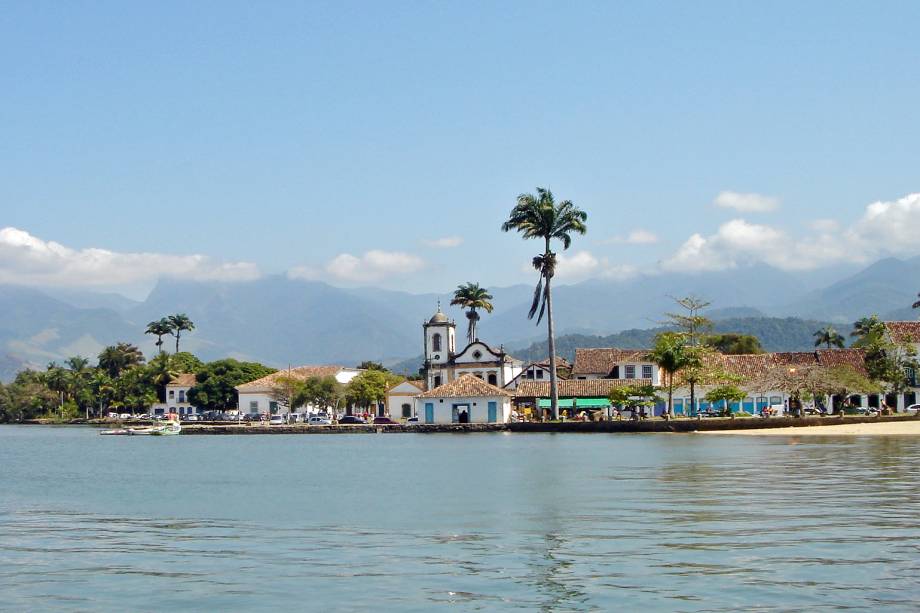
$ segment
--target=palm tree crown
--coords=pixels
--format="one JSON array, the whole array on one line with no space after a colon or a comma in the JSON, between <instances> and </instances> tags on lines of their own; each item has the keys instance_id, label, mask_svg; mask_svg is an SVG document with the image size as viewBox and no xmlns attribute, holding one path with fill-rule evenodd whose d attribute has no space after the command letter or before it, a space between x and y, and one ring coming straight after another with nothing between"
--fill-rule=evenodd
<instances>
[{"instance_id":1,"label":"palm tree crown","mask_svg":"<svg viewBox=\"0 0 920 613\"><path fill-rule=\"evenodd\" d=\"M477 338L476 331L476 327L480 317L476 310L481 308L490 314L494 308L491 302L493 296L484 288L480 287L478 283L467 282L469 283L459 285L455 291L450 304L459 306L470 309L466 314L468 321L468 342L472 343Z\"/></svg>"},{"instance_id":2,"label":"palm tree crown","mask_svg":"<svg viewBox=\"0 0 920 613\"><path fill-rule=\"evenodd\" d=\"M99 368L104 369L112 378L117 378L121 372L132 366L144 363L144 357L139 348L132 344L124 342L120 342L115 345L107 347L99 354Z\"/></svg>"},{"instance_id":3,"label":"palm tree crown","mask_svg":"<svg viewBox=\"0 0 920 613\"><path fill-rule=\"evenodd\" d=\"M544 252L532 259L533 267L540 273L528 318L532 320L539 308L538 326L545 312L547 316L548 348L550 365L550 390L552 419L558 419L558 391L556 373L556 355L552 312L551 281L555 273L556 255L551 249L551 240L561 241L564 250L570 247L573 234L585 234L587 214L568 200L556 204L552 193L548 189L537 188L536 195L524 193L518 196L517 203L502 226L504 232L517 231L526 239L544 239Z\"/></svg>"},{"instance_id":4,"label":"palm tree crown","mask_svg":"<svg viewBox=\"0 0 920 613\"><path fill-rule=\"evenodd\" d=\"M176 340L176 353L179 353L179 346L180 336L182 331L190 331L196 328L191 319L184 313L170 315L167 319Z\"/></svg>"},{"instance_id":5,"label":"palm tree crown","mask_svg":"<svg viewBox=\"0 0 920 613\"><path fill-rule=\"evenodd\" d=\"M155 335L157 338L156 345L159 351L163 351L162 347L163 343L162 337L168 335L172 334L173 327L168 318L164 317L159 320L150 322L145 330L145 334Z\"/></svg>"},{"instance_id":6,"label":"palm tree crown","mask_svg":"<svg viewBox=\"0 0 920 613\"><path fill-rule=\"evenodd\" d=\"M836 329L829 325L817 331L813 335L816 339L814 344L815 348L821 345L826 345L829 350L833 345L839 348L843 348L845 339Z\"/></svg>"}]
</instances>

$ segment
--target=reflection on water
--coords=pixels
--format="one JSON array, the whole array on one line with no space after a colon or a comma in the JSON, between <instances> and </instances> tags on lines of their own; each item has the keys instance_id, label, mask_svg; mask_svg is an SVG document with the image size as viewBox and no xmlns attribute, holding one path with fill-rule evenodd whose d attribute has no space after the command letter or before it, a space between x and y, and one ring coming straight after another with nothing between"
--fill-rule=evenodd
<instances>
[{"instance_id":1,"label":"reflection on water","mask_svg":"<svg viewBox=\"0 0 920 613\"><path fill-rule=\"evenodd\" d=\"M798 439L669 435L396 435L321 437L171 437L162 441L110 440L89 430L0 427L0 590L3 610L255 610L259 609L426 610L442 605L467 610L678 610L683 611L867 609L916 609L920 602L919 441L909 438Z\"/></svg>"}]
</instances>

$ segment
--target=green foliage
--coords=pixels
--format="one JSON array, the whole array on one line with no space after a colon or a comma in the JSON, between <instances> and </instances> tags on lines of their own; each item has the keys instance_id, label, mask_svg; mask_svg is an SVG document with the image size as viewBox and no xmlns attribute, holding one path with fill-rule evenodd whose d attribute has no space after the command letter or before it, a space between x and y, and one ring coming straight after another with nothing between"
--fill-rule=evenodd
<instances>
[{"instance_id":1,"label":"green foliage","mask_svg":"<svg viewBox=\"0 0 920 613\"><path fill-rule=\"evenodd\" d=\"M752 354L756 354L765 353L759 339L755 336L737 333L722 333L718 334L709 335L703 338L704 344L720 353L729 355Z\"/></svg>"},{"instance_id":2,"label":"green foliage","mask_svg":"<svg viewBox=\"0 0 920 613\"><path fill-rule=\"evenodd\" d=\"M311 377L302 383L294 400L294 406L311 406L319 408L329 408L336 409L345 397L345 387L332 376L325 377Z\"/></svg>"},{"instance_id":3,"label":"green foliage","mask_svg":"<svg viewBox=\"0 0 920 613\"><path fill-rule=\"evenodd\" d=\"M162 337L168 335L172 334L173 327L168 318L164 317L159 320L148 323L145 333L156 336L157 340L155 344L159 352L163 351L162 347L163 343Z\"/></svg>"},{"instance_id":4,"label":"green foliage","mask_svg":"<svg viewBox=\"0 0 920 613\"><path fill-rule=\"evenodd\" d=\"M481 288L478 283L467 282L469 283L459 285L455 291L452 299L450 303L453 306L460 306L469 310L466 314L468 321L468 341L472 343L476 338L476 327L480 317L476 309L482 309L489 313L493 311L494 307L491 301L493 297L485 288Z\"/></svg>"},{"instance_id":5,"label":"green foliage","mask_svg":"<svg viewBox=\"0 0 920 613\"><path fill-rule=\"evenodd\" d=\"M123 370L144 363L145 359L139 348L132 344L124 342L120 342L115 345L107 347L101 351L98 357L99 363L99 367L104 369L112 378L117 378Z\"/></svg>"},{"instance_id":6,"label":"green foliage","mask_svg":"<svg viewBox=\"0 0 920 613\"><path fill-rule=\"evenodd\" d=\"M176 373L195 373L204 367L204 363L192 353L184 351L170 355L170 366Z\"/></svg>"},{"instance_id":7,"label":"green foliage","mask_svg":"<svg viewBox=\"0 0 920 613\"><path fill-rule=\"evenodd\" d=\"M42 373L28 370L19 372L12 383L5 385L0 385L0 422L22 421L36 418L59 405L59 393L52 390L46 384Z\"/></svg>"},{"instance_id":8,"label":"green foliage","mask_svg":"<svg viewBox=\"0 0 920 613\"><path fill-rule=\"evenodd\" d=\"M277 371L258 363L250 362L241 362L234 359L224 359L209 363L196 372L197 382L195 386L189 390L188 397L191 403L206 410L221 410L236 407L237 401L235 386L255 380Z\"/></svg>"},{"instance_id":9,"label":"green foliage","mask_svg":"<svg viewBox=\"0 0 920 613\"><path fill-rule=\"evenodd\" d=\"M724 402L727 404L743 401L747 394L744 390L733 384L722 384L712 388L705 394L704 399L708 402L714 404Z\"/></svg>"},{"instance_id":10,"label":"green foliage","mask_svg":"<svg viewBox=\"0 0 920 613\"><path fill-rule=\"evenodd\" d=\"M357 368L364 370L376 370L380 371L389 372L389 370L380 363L375 361L366 360L358 364Z\"/></svg>"},{"instance_id":11,"label":"green foliage","mask_svg":"<svg viewBox=\"0 0 920 613\"><path fill-rule=\"evenodd\" d=\"M179 345L181 333L184 331L190 331L195 329L195 325L187 315L183 313L170 315L166 318L171 328L171 332L175 337L176 343L174 352L179 353Z\"/></svg>"},{"instance_id":12,"label":"green foliage","mask_svg":"<svg viewBox=\"0 0 920 613\"><path fill-rule=\"evenodd\" d=\"M357 375L346 385L345 398L351 404L366 407L374 403L383 401L390 386L404 379L403 378L389 373L375 370L368 370Z\"/></svg>"},{"instance_id":13,"label":"green foliage","mask_svg":"<svg viewBox=\"0 0 920 613\"><path fill-rule=\"evenodd\" d=\"M654 386L650 385L631 385L612 388L608 397L612 405L622 409L628 406L652 406L661 401Z\"/></svg>"},{"instance_id":14,"label":"green foliage","mask_svg":"<svg viewBox=\"0 0 920 613\"><path fill-rule=\"evenodd\" d=\"M845 338L832 326L828 325L814 333L815 339L814 346L818 347L825 344L828 349L832 347L843 348L845 343Z\"/></svg>"}]
</instances>

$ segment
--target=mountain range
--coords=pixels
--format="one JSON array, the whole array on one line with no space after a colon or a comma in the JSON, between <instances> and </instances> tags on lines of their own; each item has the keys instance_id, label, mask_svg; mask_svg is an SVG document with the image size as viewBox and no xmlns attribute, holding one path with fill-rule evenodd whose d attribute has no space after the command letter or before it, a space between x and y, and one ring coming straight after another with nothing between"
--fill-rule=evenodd
<instances>
[{"instance_id":1,"label":"mountain range","mask_svg":"<svg viewBox=\"0 0 920 613\"><path fill-rule=\"evenodd\" d=\"M366 359L393 364L419 354L423 323L434 313L440 299L443 310L457 321L459 336L465 335L465 318L459 309L447 306L449 294L420 294L367 287L342 289L322 282L268 276L254 281L235 283L161 280L143 302L131 300L117 294L0 285L0 379L25 366L43 367L47 362L75 355L94 357L104 346L119 341L134 342L152 356L154 338L142 334L147 323L168 314L184 312L196 323L196 329L182 337L182 347L206 360L228 357L259 361L275 366L315 363L353 364ZM764 265L695 274L650 274L623 281L594 279L554 288L554 305L558 336L580 335L611 344L636 344L610 335L626 330L637 342L661 324L665 313L676 309L672 296L698 295L712 302L711 317L721 320L723 331L761 330L766 348L803 349L809 338L776 335L793 325L812 329L827 322L843 327L861 316L876 313L886 319L915 319L911 306L920 287L920 257L906 259L887 258L828 282L819 277L793 274ZM545 339L545 328L526 318L533 290L531 285L490 288L496 310L481 317L479 337L491 343L522 351ZM775 318L797 317L801 323L777 322ZM726 322L745 329L728 330Z\"/></svg>"}]
</instances>

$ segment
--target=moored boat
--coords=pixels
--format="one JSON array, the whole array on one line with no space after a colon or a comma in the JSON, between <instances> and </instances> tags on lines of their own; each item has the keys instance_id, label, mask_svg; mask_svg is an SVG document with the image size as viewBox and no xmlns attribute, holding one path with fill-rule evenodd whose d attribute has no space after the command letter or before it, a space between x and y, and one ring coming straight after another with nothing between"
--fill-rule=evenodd
<instances>
[{"instance_id":1,"label":"moored boat","mask_svg":"<svg viewBox=\"0 0 920 613\"><path fill-rule=\"evenodd\" d=\"M156 436L175 435L181 433L181 425L177 415L171 413L166 424L140 428L123 428L99 431L101 435L121 435L132 436L143 435Z\"/></svg>"}]
</instances>

